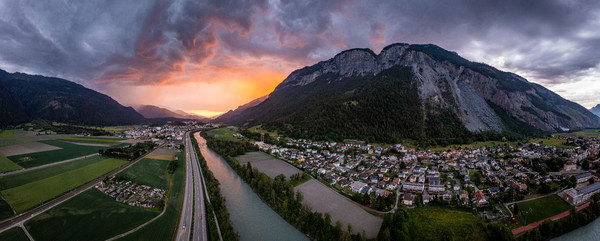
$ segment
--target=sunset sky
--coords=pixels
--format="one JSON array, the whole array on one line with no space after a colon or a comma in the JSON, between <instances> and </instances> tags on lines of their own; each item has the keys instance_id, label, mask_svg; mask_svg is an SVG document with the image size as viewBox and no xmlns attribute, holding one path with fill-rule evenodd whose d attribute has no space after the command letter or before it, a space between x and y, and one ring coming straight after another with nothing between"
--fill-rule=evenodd
<instances>
[{"instance_id":1,"label":"sunset sky","mask_svg":"<svg viewBox=\"0 0 600 241\"><path fill-rule=\"evenodd\" d=\"M7 71L61 77L107 94L126 105L150 104L207 115L215 115L269 93L293 70L333 57L336 53L349 48L372 48L377 54L384 46L398 42L415 44L433 43L473 61L484 62L502 70L516 73L588 108L600 103L600 5L598 1L487 1L483 0L461 1L345 1L333 0L297 1L275 0L260 1L212 0L139 1L101 0L24 0L20 1L0 0L0 68Z\"/></svg>"}]
</instances>

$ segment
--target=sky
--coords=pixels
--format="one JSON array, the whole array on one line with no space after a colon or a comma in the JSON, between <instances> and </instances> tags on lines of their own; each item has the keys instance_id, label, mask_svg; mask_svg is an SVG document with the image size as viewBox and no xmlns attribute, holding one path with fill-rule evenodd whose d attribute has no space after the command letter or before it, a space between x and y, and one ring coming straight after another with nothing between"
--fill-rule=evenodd
<instances>
[{"instance_id":1,"label":"sky","mask_svg":"<svg viewBox=\"0 0 600 241\"><path fill-rule=\"evenodd\" d=\"M588 108L600 103L600 1L532 0L409 1L393 0L362 1L318 0L289 1L285 0L154 0L43 0L0 0L0 68L10 72L20 72L65 78L109 95L124 105L149 104L211 116L221 113L269 93L293 70L331 58L338 52L351 48L370 48L377 53L391 43L433 44L458 53L469 60L486 63L502 70L516 73Z\"/></svg>"}]
</instances>

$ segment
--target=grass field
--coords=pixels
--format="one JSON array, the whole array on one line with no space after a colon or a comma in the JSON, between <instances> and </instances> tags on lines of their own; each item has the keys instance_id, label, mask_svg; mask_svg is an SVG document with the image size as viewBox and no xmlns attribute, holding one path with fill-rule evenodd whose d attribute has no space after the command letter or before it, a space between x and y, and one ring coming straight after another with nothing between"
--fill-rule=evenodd
<instances>
[{"instance_id":1,"label":"grass field","mask_svg":"<svg viewBox=\"0 0 600 241\"><path fill-rule=\"evenodd\" d=\"M448 208L432 206L427 207L408 209L409 222L408 226L408 230L411 240L486 240L486 233L479 218L474 213ZM448 236L453 236L453 239L443 239L451 237Z\"/></svg>"},{"instance_id":2,"label":"grass field","mask_svg":"<svg viewBox=\"0 0 600 241\"><path fill-rule=\"evenodd\" d=\"M168 200L167 210L165 211L164 215L153 222L134 233L118 240L130 240L134 241L141 240L173 240L177 227L180 211L183 203L184 185L185 179L184 151L177 154L179 163L179 167L175 171L171 178L172 183L167 194Z\"/></svg>"},{"instance_id":3,"label":"grass field","mask_svg":"<svg viewBox=\"0 0 600 241\"><path fill-rule=\"evenodd\" d=\"M235 128L217 128L219 129L215 129L207 131L206 130L207 135L212 136L216 138L232 141L238 141L240 140L232 136L237 132Z\"/></svg>"},{"instance_id":4,"label":"grass field","mask_svg":"<svg viewBox=\"0 0 600 241\"><path fill-rule=\"evenodd\" d=\"M0 240L13 241L29 241L29 239L24 232L20 227L14 227L2 233L0 233Z\"/></svg>"},{"instance_id":5,"label":"grass field","mask_svg":"<svg viewBox=\"0 0 600 241\"><path fill-rule=\"evenodd\" d=\"M11 208L9 204L6 201L1 198L0 199L0 220L3 220L7 218L12 216L14 213ZM2 240L1 238L0 240Z\"/></svg>"},{"instance_id":6,"label":"grass field","mask_svg":"<svg viewBox=\"0 0 600 241\"><path fill-rule=\"evenodd\" d=\"M40 142L42 143L63 148L63 149L48 151L33 153L18 155L9 157L12 161L21 166L25 168L29 168L55 162L60 161L66 160L91 154L96 153L101 149L104 149L129 145L127 144L120 144L110 147L86 146L67 143L63 141L57 140L45 140Z\"/></svg>"},{"instance_id":7,"label":"grass field","mask_svg":"<svg viewBox=\"0 0 600 241\"><path fill-rule=\"evenodd\" d=\"M121 141L126 139L116 138L102 138L84 137L69 137L60 139L61 140L79 142L83 142L102 143L113 143Z\"/></svg>"},{"instance_id":8,"label":"grass field","mask_svg":"<svg viewBox=\"0 0 600 241\"><path fill-rule=\"evenodd\" d=\"M519 214L526 223L524 224L529 224L535 222L548 218L566 211L570 210L571 206L557 195L552 195L547 197L529 201L520 203L517 204L518 208Z\"/></svg>"},{"instance_id":9,"label":"grass field","mask_svg":"<svg viewBox=\"0 0 600 241\"><path fill-rule=\"evenodd\" d=\"M5 198L11 205L17 213L21 213L30 209L40 204L93 180L98 177L109 172L128 162L116 159L106 159L106 160L50 177L32 182L16 187L0 191Z\"/></svg>"},{"instance_id":10,"label":"grass field","mask_svg":"<svg viewBox=\"0 0 600 241\"><path fill-rule=\"evenodd\" d=\"M566 133L556 134L558 135L572 137L599 137L600 135L600 129L586 129L579 131L570 133Z\"/></svg>"},{"instance_id":11,"label":"grass field","mask_svg":"<svg viewBox=\"0 0 600 241\"><path fill-rule=\"evenodd\" d=\"M159 188L164 190L168 189L168 179L166 171L167 166L170 161L162 160L145 158L132 166L120 173L125 176L130 180L136 183L140 184L144 184L153 187Z\"/></svg>"},{"instance_id":12,"label":"grass field","mask_svg":"<svg viewBox=\"0 0 600 241\"><path fill-rule=\"evenodd\" d=\"M0 137L5 137L20 136L24 136L28 134L28 131L20 129L14 129L10 130L4 130L0 131Z\"/></svg>"},{"instance_id":13,"label":"grass field","mask_svg":"<svg viewBox=\"0 0 600 241\"><path fill-rule=\"evenodd\" d=\"M119 234L130 230L158 215L158 211L131 206L117 202L112 198L93 188L92 188L41 214L26 222L25 225L35 240L89 240L104 240Z\"/></svg>"},{"instance_id":14,"label":"grass field","mask_svg":"<svg viewBox=\"0 0 600 241\"><path fill-rule=\"evenodd\" d=\"M94 156L82 159L81 159L66 163L47 167L39 169L28 171L0 177L0 190L10 189L11 188L27 184L28 183L40 180L53 176L99 162L108 159L108 158L100 156Z\"/></svg>"},{"instance_id":15,"label":"grass field","mask_svg":"<svg viewBox=\"0 0 600 241\"><path fill-rule=\"evenodd\" d=\"M568 149L572 149L576 147L572 146L570 146L564 145L565 140L561 140L553 138L536 138L538 139L533 139L528 142L532 143L536 143L541 145L541 144L549 146L554 146L560 148Z\"/></svg>"},{"instance_id":16,"label":"grass field","mask_svg":"<svg viewBox=\"0 0 600 241\"><path fill-rule=\"evenodd\" d=\"M22 167L16 164L11 160L0 154L0 173L14 170L21 169Z\"/></svg>"}]
</instances>

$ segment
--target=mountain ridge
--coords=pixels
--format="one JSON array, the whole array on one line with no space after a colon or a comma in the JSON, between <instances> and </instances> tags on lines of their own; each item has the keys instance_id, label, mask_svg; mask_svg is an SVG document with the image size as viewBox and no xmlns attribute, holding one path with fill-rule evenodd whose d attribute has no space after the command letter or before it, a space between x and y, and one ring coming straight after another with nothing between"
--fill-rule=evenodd
<instances>
[{"instance_id":1,"label":"mountain ridge","mask_svg":"<svg viewBox=\"0 0 600 241\"><path fill-rule=\"evenodd\" d=\"M137 124L147 122L147 119L138 113L131 107L126 107L120 104L109 96L64 79L37 75L30 75L18 72L11 74L2 70L0 74L0 96L14 96L20 104L10 112L1 113L0 119L5 126L18 124L37 119L42 119L64 123L88 125L108 125ZM27 117L9 123L5 120L11 120L11 114L26 113Z\"/></svg>"},{"instance_id":2,"label":"mountain ridge","mask_svg":"<svg viewBox=\"0 0 600 241\"><path fill-rule=\"evenodd\" d=\"M299 123L291 117L300 118L290 109L295 100L278 94L284 92L291 97L295 93L286 89L295 89L298 93L311 88L328 88L315 83L324 79L330 84L355 79L361 79L355 88L363 88L372 78L382 78L381 73L394 67L405 67L407 71L412 72L410 76L401 75L416 83L419 98L412 100L414 104L420 105L423 113L422 121L426 122L432 116L445 111L457 118L468 131L474 133L491 131L496 132L530 132L535 129L541 132L550 132L579 127L600 126L600 120L586 109L576 103L566 100L542 86L534 84L515 74L501 71L491 66L466 60L456 53L445 50L435 45L412 45L400 43L386 46L378 55L368 49L350 49L341 52L330 59L294 71L278 85L268 98L259 105L220 117L215 120L231 124L252 124ZM330 98L343 96L338 93L328 97L329 92L323 90L322 97L314 96L316 98ZM389 91L382 89L382 95L390 95ZM355 101L360 104L360 96L354 96ZM396 136L406 138L413 138L416 136ZM321 111L317 105L314 111ZM303 114L311 113L310 109Z\"/></svg>"}]
</instances>

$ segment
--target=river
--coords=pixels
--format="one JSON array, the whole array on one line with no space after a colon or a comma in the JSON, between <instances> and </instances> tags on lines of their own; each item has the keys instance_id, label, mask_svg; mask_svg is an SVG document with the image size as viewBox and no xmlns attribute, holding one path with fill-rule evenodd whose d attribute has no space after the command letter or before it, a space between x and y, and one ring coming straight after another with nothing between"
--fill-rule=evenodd
<instances>
[{"instance_id":1,"label":"river","mask_svg":"<svg viewBox=\"0 0 600 241\"><path fill-rule=\"evenodd\" d=\"M221 194L226 198L226 206L229 211L231 220L233 227L239 234L240 240L249 241L287 240L292 241L297 240L308 241L308 237L289 224L259 198L253 191L218 154L206 147L205 141L202 137L197 136L201 152L207 162L209 168L220 183Z\"/></svg>"},{"instance_id":2,"label":"river","mask_svg":"<svg viewBox=\"0 0 600 241\"><path fill-rule=\"evenodd\" d=\"M565 234L552 240L553 241L596 241L600 240L600 218L597 219L585 226L579 228L571 232Z\"/></svg>"}]
</instances>

